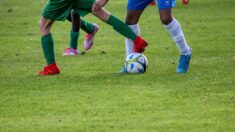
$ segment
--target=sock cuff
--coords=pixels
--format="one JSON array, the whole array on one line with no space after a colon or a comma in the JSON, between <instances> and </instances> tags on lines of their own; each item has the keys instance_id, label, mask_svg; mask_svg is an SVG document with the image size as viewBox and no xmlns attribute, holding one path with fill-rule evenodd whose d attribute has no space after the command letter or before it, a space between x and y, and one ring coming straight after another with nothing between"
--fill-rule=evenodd
<instances>
[{"instance_id":1,"label":"sock cuff","mask_svg":"<svg viewBox=\"0 0 235 132\"><path fill-rule=\"evenodd\" d=\"M110 15L107 21L108 24L111 24L115 17L111 14Z\"/></svg>"},{"instance_id":2,"label":"sock cuff","mask_svg":"<svg viewBox=\"0 0 235 132\"><path fill-rule=\"evenodd\" d=\"M130 29L131 28L134 33L139 36L140 34L140 30L139 23L132 25L128 25Z\"/></svg>"},{"instance_id":3,"label":"sock cuff","mask_svg":"<svg viewBox=\"0 0 235 132\"><path fill-rule=\"evenodd\" d=\"M53 40L50 38L52 38L52 34L50 33L47 34L41 37L41 41L43 45L44 44L48 42L49 40L51 43L51 40L53 44Z\"/></svg>"},{"instance_id":4,"label":"sock cuff","mask_svg":"<svg viewBox=\"0 0 235 132\"><path fill-rule=\"evenodd\" d=\"M173 18L172 22L167 25L164 25L164 27L171 30L175 30L178 26L179 25L177 20L174 18Z\"/></svg>"},{"instance_id":5,"label":"sock cuff","mask_svg":"<svg viewBox=\"0 0 235 132\"><path fill-rule=\"evenodd\" d=\"M131 28L138 28L139 27L139 23L132 25L127 25Z\"/></svg>"},{"instance_id":6,"label":"sock cuff","mask_svg":"<svg viewBox=\"0 0 235 132\"><path fill-rule=\"evenodd\" d=\"M47 34L42 36L42 37L40 38L45 39L49 37L53 35L50 33Z\"/></svg>"}]
</instances>

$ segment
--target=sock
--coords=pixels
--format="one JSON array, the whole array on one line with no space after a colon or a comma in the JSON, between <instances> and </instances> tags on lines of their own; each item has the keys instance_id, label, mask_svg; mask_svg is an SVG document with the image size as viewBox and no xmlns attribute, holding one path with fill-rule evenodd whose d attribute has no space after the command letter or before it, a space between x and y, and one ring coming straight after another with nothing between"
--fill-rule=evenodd
<instances>
[{"instance_id":1,"label":"sock","mask_svg":"<svg viewBox=\"0 0 235 132\"><path fill-rule=\"evenodd\" d=\"M187 43L184 36L182 29L178 21L174 18L172 22L170 24L166 25L163 26L168 30L177 46L181 55L187 55L191 54L190 48Z\"/></svg>"},{"instance_id":2,"label":"sock","mask_svg":"<svg viewBox=\"0 0 235 132\"><path fill-rule=\"evenodd\" d=\"M44 56L46 60L48 66L49 65L55 63L54 48L54 44L53 39L51 33L48 34L41 37L41 42L43 50Z\"/></svg>"},{"instance_id":3,"label":"sock","mask_svg":"<svg viewBox=\"0 0 235 132\"><path fill-rule=\"evenodd\" d=\"M125 38L126 53L126 57L127 56L132 53L133 53L134 45L134 44L133 40L129 39L130 38ZM140 28L138 23L134 25L129 25L129 26L135 34L139 36L140 34Z\"/></svg>"},{"instance_id":4,"label":"sock","mask_svg":"<svg viewBox=\"0 0 235 132\"><path fill-rule=\"evenodd\" d=\"M71 31L70 34L70 48L77 49L78 44L79 32L75 32Z\"/></svg>"},{"instance_id":5,"label":"sock","mask_svg":"<svg viewBox=\"0 0 235 132\"><path fill-rule=\"evenodd\" d=\"M87 20L81 19L81 29L85 31L86 33L90 34L94 32L94 28L95 29L93 24L86 21Z\"/></svg>"},{"instance_id":6,"label":"sock","mask_svg":"<svg viewBox=\"0 0 235 132\"><path fill-rule=\"evenodd\" d=\"M135 40L137 37L137 35L124 23L119 19L116 17L112 15L111 14L107 22L106 23L112 26L114 30L121 34L122 35L126 37L132 39L130 40Z\"/></svg>"}]
</instances>

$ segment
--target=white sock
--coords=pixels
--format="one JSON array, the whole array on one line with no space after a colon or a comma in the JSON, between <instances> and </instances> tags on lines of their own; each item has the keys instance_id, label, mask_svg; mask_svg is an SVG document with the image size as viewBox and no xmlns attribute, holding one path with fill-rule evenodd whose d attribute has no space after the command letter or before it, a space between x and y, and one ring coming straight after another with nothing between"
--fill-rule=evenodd
<instances>
[{"instance_id":1,"label":"white sock","mask_svg":"<svg viewBox=\"0 0 235 132\"><path fill-rule=\"evenodd\" d=\"M163 26L168 30L177 46L181 55L187 55L191 54L191 52L190 48L187 43L185 38L181 27L178 21L174 18L172 22L170 24L166 25Z\"/></svg>"},{"instance_id":2,"label":"white sock","mask_svg":"<svg viewBox=\"0 0 235 132\"><path fill-rule=\"evenodd\" d=\"M126 52L126 56L130 55L129 54L133 53L134 46L134 42L130 39L126 38L125 40ZM140 28L138 23L134 25L129 25L130 29L131 28L133 32L139 36L140 34Z\"/></svg>"}]
</instances>

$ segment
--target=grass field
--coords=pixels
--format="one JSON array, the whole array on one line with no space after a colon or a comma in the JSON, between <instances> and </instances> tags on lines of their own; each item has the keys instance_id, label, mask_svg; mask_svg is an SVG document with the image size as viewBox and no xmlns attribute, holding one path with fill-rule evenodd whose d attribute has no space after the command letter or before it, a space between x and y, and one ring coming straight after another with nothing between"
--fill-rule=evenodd
<instances>
[{"instance_id":1,"label":"grass field","mask_svg":"<svg viewBox=\"0 0 235 132\"><path fill-rule=\"evenodd\" d=\"M62 52L68 45L69 40L70 22L59 22L55 24L52 31L55 39L56 59L62 71L61 75L43 77L37 76L37 72L46 64L41 50L38 22L45 3L41 0L0 0L0 132L13 131L17 132L36 131L60 132L97 131L134 131L144 131L201 132L235 132L235 9L235 0L192 0L188 6L183 5L177 0L177 6L174 10L174 16L180 21L189 44L193 49L193 56L189 73L184 75L177 75L175 71L179 55L176 47L169 35L161 24L155 7L148 7L144 13L140 22L142 34L150 43L145 53L149 60L149 67L146 73L141 75L122 75L118 73L124 61L125 56L124 43L124 38L116 33L109 27L91 15L86 16L89 21L98 23L101 29L95 39L95 45L90 51L83 55L75 57L61 57ZM124 20L126 5L126 0L113 0L106 6L112 13ZM83 38L86 33L82 32L79 42L79 50L83 51Z\"/></svg>"}]
</instances>

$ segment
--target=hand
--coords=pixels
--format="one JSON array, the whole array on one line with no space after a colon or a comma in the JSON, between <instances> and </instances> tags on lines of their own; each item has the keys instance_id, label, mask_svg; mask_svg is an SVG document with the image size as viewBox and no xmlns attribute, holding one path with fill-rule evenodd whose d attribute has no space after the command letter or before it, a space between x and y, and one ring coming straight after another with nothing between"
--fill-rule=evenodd
<instances>
[{"instance_id":1,"label":"hand","mask_svg":"<svg viewBox=\"0 0 235 132\"><path fill-rule=\"evenodd\" d=\"M95 14L99 13L104 5L106 4L108 0L96 0L93 5L92 8L92 12Z\"/></svg>"}]
</instances>

